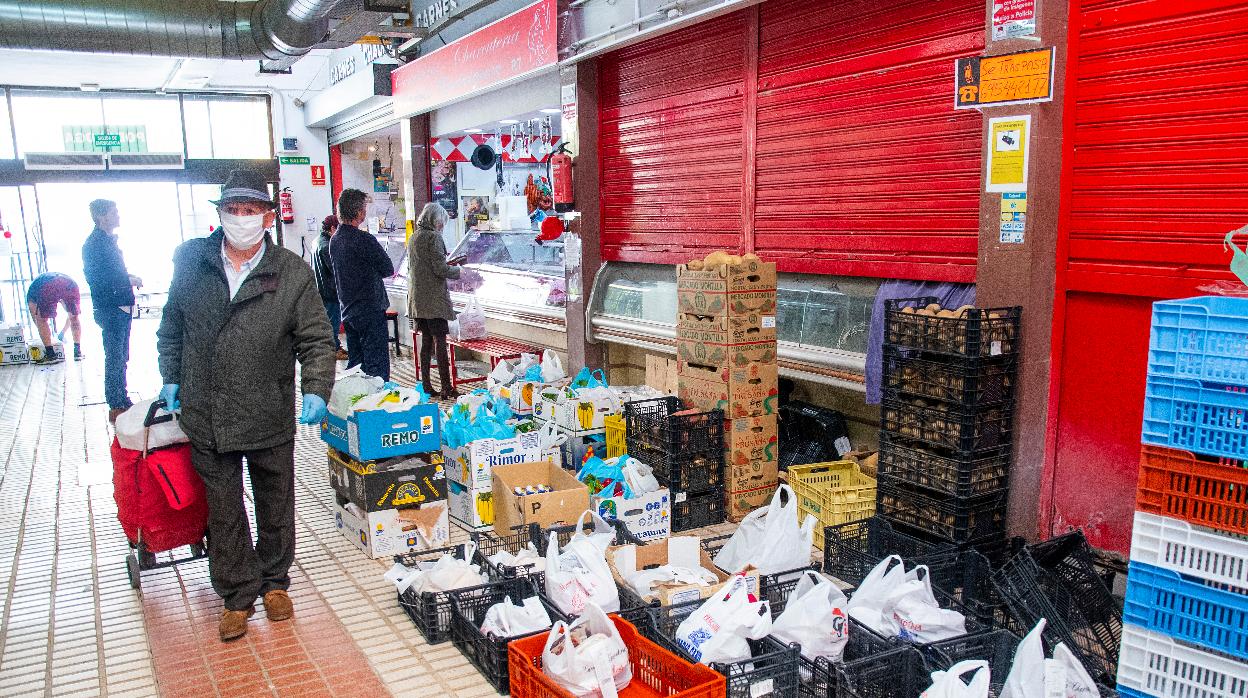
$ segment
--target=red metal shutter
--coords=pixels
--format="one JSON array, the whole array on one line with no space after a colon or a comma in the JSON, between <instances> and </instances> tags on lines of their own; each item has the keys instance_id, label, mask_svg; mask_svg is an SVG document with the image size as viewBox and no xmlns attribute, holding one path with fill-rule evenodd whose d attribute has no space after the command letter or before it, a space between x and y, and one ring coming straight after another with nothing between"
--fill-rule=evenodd
<instances>
[{"instance_id":1,"label":"red metal shutter","mask_svg":"<svg viewBox=\"0 0 1248 698\"><path fill-rule=\"evenodd\" d=\"M1200 294L1197 287L1212 280L1229 280L1231 253L1223 247L1224 234L1248 222L1248 25L1248 3L1243 0L1149 0L1134 3L1076 1L1071 5L1063 215L1059 238L1059 320L1062 330L1054 461L1043 514L1049 534L1081 526L1094 545L1126 553L1129 547L1137 479L1151 301Z\"/></svg>"},{"instance_id":2,"label":"red metal shutter","mask_svg":"<svg viewBox=\"0 0 1248 698\"><path fill-rule=\"evenodd\" d=\"M760 255L778 258L783 269L794 271L968 282L975 279L979 230L982 118L979 112L953 110L953 66L956 58L983 52L986 10L982 0L880 2L876 0L774 0L761 5L761 44L758 69L756 247Z\"/></svg>"},{"instance_id":3,"label":"red metal shutter","mask_svg":"<svg viewBox=\"0 0 1248 698\"><path fill-rule=\"evenodd\" d=\"M600 71L601 238L603 259L679 263L713 249L740 249L742 234L743 133L745 121L743 102L746 67L747 10L709 21L603 56Z\"/></svg>"}]
</instances>

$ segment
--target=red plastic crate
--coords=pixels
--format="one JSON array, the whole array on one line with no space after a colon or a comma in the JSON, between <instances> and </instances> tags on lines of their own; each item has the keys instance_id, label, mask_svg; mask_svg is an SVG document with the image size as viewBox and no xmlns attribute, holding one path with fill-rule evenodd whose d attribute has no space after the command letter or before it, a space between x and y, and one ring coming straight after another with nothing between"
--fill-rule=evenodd
<instances>
[{"instance_id":1,"label":"red plastic crate","mask_svg":"<svg viewBox=\"0 0 1248 698\"><path fill-rule=\"evenodd\" d=\"M1186 451L1145 445L1142 450L1140 473L1137 494L1137 509L1148 513L1167 516L1232 534L1248 534L1248 468L1214 459L1201 459Z\"/></svg>"},{"instance_id":2,"label":"red plastic crate","mask_svg":"<svg viewBox=\"0 0 1248 698\"><path fill-rule=\"evenodd\" d=\"M633 677L629 686L619 693L620 698L722 698L726 692L726 678L705 666L690 663L642 636L632 624L613 615L611 619L615 624L628 650ZM514 698L574 698L572 694L556 685L541 669L542 655L549 633L540 633L530 637L511 641L508 646L510 685L510 695Z\"/></svg>"}]
</instances>

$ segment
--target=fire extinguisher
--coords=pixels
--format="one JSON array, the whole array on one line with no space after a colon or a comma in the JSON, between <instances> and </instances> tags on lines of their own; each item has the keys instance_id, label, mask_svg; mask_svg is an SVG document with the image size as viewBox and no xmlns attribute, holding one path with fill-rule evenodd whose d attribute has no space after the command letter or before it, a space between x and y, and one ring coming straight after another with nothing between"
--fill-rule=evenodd
<instances>
[{"instance_id":1,"label":"fire extinguisher","mask_svg":"<svg viewBox=\"0 0 1248 698\"><path fill-rule=\"evenodd\" d=\"M281 219L284 224L291 224L295 222L293 203L293 196L289 187L282 189L279 195L279 202Z\"/></svg>"},{"instance_id":2,"label":"fire extinguisher","mask_svg":"<svg viewBox=\"0 0 1248 698\"><path fill-rule=\"evenodd\" d=\"M567 143L563 142L550 158L552 177L552 193L556 211L565 212L572 210L574 198L573 191L573 160L567 148Z\"/></svg>"}]
</instances>

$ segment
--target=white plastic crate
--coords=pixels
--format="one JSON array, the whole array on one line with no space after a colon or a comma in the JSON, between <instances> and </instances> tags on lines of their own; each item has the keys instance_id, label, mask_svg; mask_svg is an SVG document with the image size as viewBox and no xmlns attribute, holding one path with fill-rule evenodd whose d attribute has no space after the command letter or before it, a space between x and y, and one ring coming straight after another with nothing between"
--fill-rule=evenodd
<instances>
[{"instance_id":1,"label":"white plastic crate","mask_svg":"<svg viewBox=\"0 0 1248 698\"><path fill-rule=\"evenodd\" d=\"M1124 624L1117 680L1119 688L1125 688L1157 698L1242 698L1248 695L1248 665L1220 655L1206 652L1131 624Z\"/></svg>"},{"instance_id":2,"label":"white plastic crate","mask_svg":"<svg viewBox=\"0 0 1248 698\"><path fill-rule=\"evenodd\" d=\"M1130 555L1131 560L1198 577L1218 585L1225 585L1231 591L1248 594L1248 540L1225 535L1172 518L1136 511L1135 516Z\"/></svg>"}]
</instances>

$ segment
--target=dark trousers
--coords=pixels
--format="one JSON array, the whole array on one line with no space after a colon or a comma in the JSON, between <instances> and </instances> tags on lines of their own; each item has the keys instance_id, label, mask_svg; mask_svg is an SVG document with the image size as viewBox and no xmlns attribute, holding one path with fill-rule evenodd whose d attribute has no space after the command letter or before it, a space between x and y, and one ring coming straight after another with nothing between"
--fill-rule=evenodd
<instances>
[{"instance_id":1,"label":"dark trousers","mask_svg":"<svg viewBox=\"0 0 1248 698\"><path fill-rule=\"evenodd\" d=\"M348 368L361 364L366 374L382 378L388 382L390 375L389 350L389 337L384 312L372 316L343 319L346 333L348 357Z\"/></svg>"},{"instance_id":2,"label":"dark trousers","mask_svg":"<svg viewBox=\"0 0 1248 698\"><path fill-rule=\"evenodd\" d=\"M205 483L208 508L209 568L212 585L228 610L247 610L259 597L272 590L289 588L289 570L295 556L294 457L293 440L282 445L260 450L222 453L192 442L192 464ZM250 476L258 535L254 547L243 497L243 462L245 458Z\"/></svg>"},{"instance_id":3,"label":"dark trousers","mask_svg":"<svg viewBox=\"0 0 1248 698\"><path fill-rule=\"evenodd\" d=\"M109 408L128 408L132 404L128 396L126 372L129 355L130 336L132 320L131 315L117 307L94 307L93 315L102 332L104 356L105 398Z\"/></svg>"},{"instance_id":4,"label":"dark trousers","mask_svg":"<svg viewBox=\"0 0 1248 698\"><path fill-rule=\"evenodd\" d=\"M441 390L445 393L452 390L447 336L449 329L447 320L438 318L430 319L419 318L415 320L416 328L419 332L421 337L420 356L420 366L423 388L427 393L432 394L430 369L433 356L436 348Z\"/></svg>"},{"instance_id":5,"label":"dark trousers","mask_svg":"<svg viewBox=\"0 0 1248 698\"><path fill-rule=\"evenodd\" d=\"M322 300L327 313L332 330L335 344L335 349L341 349L341 340L339 335L339 331L342 324L340 310L340 304L335 301L328 301Z\"/></svg>"}]
</instances>

